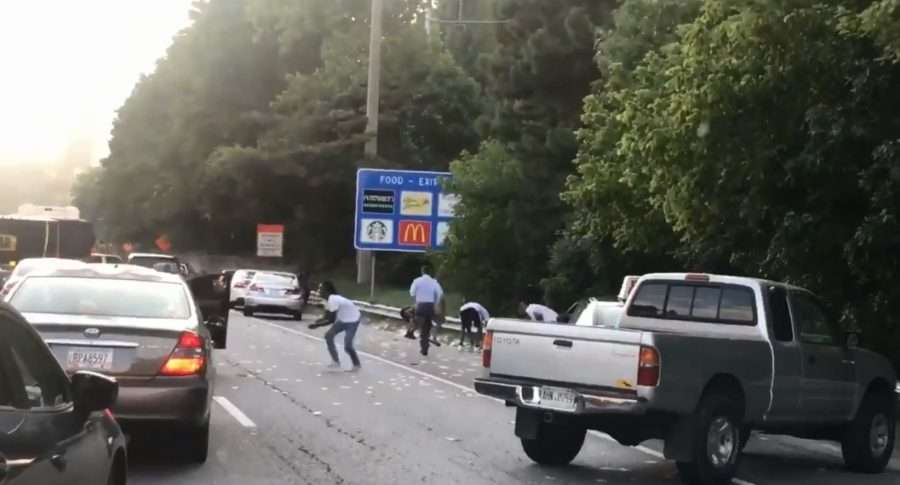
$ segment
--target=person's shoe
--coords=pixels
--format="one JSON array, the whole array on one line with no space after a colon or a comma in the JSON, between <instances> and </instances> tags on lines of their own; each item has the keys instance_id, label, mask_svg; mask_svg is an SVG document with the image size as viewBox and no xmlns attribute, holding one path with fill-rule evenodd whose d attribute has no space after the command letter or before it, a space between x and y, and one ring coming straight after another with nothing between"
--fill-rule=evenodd
<instances>
[{"instance_id":1,"label":"person's shoe","mask_svg":"<svg viewBox=\"0 0 900 485\"><path fill-rule=\"evenodd\" d=\"M420 350L420 354L427 357L428 355L428 351L424 349L422 350Z\"/></svg>"},{"instance_id":2,"label":"person's shoe","mask_svg":"<svg viewBox=\"0 0 900 485\"><path fill-rule=\"evenodd\" d=\"M416 338L414 334L409 332L407 332L404 336L405 338L415 340Z\"/></svg>"},{"instance_id":3,"label":"person's shoe","mask_svg":"<svg viewBox=\"0 0 900 485\"><path fill-rule=\"evenodd\" d=\"M351 373L355 373L360 371L361 370L361 366L357 366L355 365L349 369L344 370L344 372Z\"/></svg>"},{"instance_id":4,"label":"person's shoe","mask_svg":"<svg viewBox=\"0 0 900 485\"><path fill-rule=\"evenodd\" d=\"M324 368L328 371L337 371L342 370L341 364L333 362L329 364Z\"/></svg>"},{"instance_id":5,"label":"person's shoe","mask_svg":"<svg viewBox=\"0 0 900 485\"><path fill-rule=\"evenodd\" d=\"M434 339L429 339L430 343L437 347L441 347L442 345L438 340Z\"/></svg>"}]
</instances>

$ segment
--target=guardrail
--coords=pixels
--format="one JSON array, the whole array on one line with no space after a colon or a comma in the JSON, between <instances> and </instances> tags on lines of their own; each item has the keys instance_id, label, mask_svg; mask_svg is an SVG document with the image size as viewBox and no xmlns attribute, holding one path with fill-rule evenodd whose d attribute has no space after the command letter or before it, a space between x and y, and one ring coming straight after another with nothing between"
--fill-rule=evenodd
<instances>
[{"instance_id":1,"label":"guardrail","mask_svg":"<svg viewBox=\"0 0 900 485\"><path fill-rule=\"evenodd\" d=\"M376 315L392 319L401 320L400 312L401 308L380 304L372 303L360 300L351 300L364 313ZM458 332L462 332L460 318L452 317L445 317L445 322L441 325L441 329L450 330ZM310 303L321 305L322 301L317 292L313 291L310 296Z\"/></svg>"}]
</instances>

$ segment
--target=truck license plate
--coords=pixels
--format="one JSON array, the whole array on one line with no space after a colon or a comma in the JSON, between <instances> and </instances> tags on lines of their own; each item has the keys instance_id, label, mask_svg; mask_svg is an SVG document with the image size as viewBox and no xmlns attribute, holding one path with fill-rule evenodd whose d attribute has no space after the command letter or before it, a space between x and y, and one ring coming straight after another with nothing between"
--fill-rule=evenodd
<instances>
[{"instance_id":1,"label":"truck license plate","mask_svg":"<svg viewBox=\"0 0 900 485\"><path fill-rule=\"evenodd\" d=\"M68 351L66 366L67 369L72 370L90 369L99 370L111 370L112 368L114 354L112 349L75 348Z\"/></svg>"},{"instance_id":2,"label":"truck license plate","mask_svg":"<svg viewBox=\"0 0 900 485\"><path fill-rule=\"evenodd\" d=\"M540 403L541 407L560 410L570 411L574 411L576 407L575 398L575 393L569 389L549 387L542 387L540 393Z\"/></svg>"}]
</instances>

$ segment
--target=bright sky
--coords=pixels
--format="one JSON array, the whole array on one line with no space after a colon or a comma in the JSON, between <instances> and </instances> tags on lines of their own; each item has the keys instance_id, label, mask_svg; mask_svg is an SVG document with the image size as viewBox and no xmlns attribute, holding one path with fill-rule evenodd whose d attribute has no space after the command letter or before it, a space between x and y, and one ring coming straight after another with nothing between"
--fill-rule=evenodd
<instances>
[{"instance_id":1,"label":"bright sky","mask_svg":"<svg viewBox=\"0 0 900 485\"><path fill-rule=\"evenodd\" d=\"M107 143L115 112L128 96L140 75L153 71L157 59L164 55L173 35L187 25L191 0L2 0L0 25L0 163L58 161L72 144L89 144L93 158L97 160L108 153Z\"/></svg>"}]
</instances>

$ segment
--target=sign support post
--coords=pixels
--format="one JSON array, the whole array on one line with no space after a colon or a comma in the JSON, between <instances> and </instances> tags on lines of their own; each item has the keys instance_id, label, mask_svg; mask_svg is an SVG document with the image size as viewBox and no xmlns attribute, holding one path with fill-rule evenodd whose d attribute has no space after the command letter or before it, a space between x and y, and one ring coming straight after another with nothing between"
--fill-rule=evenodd
<instances>
[{"instance_id":1,"label":"sign support post","mask_svg":"<svg viewBox=\"0 0 900 485\"><path fill-rule=\"evenodd\" d=\"M376 254L373 250L371 253L371 264L370 285L370 289L369 298L370 302L375 302L375 286L376 264Z\"/></svg>"}]
</instances>

